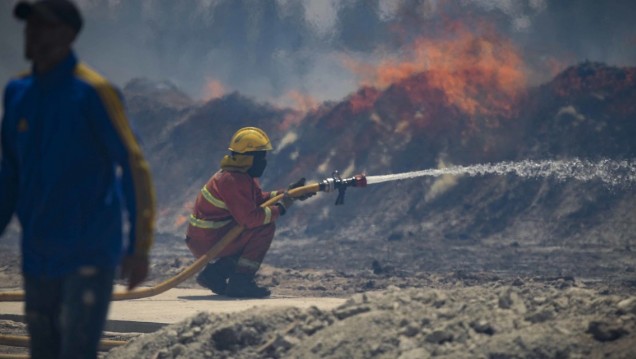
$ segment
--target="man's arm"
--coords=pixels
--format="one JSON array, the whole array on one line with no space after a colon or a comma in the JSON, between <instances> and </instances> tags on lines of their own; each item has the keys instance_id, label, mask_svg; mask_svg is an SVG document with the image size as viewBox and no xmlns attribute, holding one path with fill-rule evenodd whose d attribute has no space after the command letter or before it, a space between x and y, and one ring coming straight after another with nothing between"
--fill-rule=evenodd
<instances>
[{"instance_id":1,"label":"man's arm","mask_svg":"<svg viewBox=\"0 0 636 359\"><path fill-rule=\"evenodd\" d=\"M263 208L258 204L252 196L252 190L258 190L254 187L253 180L245 175L237 176L224 176L222 180L218 182L218 189L230 213L239 224L249 228L253 228L274 222L280 217L281 213L279 207L275 206L270 206ZM255 199L258 200L258 194Z\"/></svg>"},{"instance_id":2,"label":"man's arm","mask_svg":"<svg viewBox=\"0 0 636 359\"><path fill-rule=\"evenodd\" d=\"M125 113L123 104L119 96L114 89L110 87L100 90L100 96L102 100L106 116L104 123L104 131L100 131L101 136L115 162L119 163L122 169L122 177L124 194L130 222L130 237L125 257L122 263L122 277L129 280L128 288L133 289L146 278L148 270L148 254L153 241L153 231L155 212L155 196L149 167L143 155L138 142L133 133Z\"/></svg>"},{"instance_id":3,"label":"man's arm","mask_svg":"<svg viewBox=\"0 0 636 359\"><path fill-rule=\"evenodd\" d=\"M4 113L1 125L0 140L2 152L0 162L0 235L3 233L11 219L16 207L18 196L18 170L17 161L12 144L15 139L15 134L9 127L8 121L9 105L9 88L6 87L3 104Z\"/></svg>"},{"instance_id":4,"label":"man's arm","mask_svg":"<svg viewBox=\"0 0 636 359\"><path fill-rule=\"evenodd\" d=\"M91 83L96 90L91 102L92 119L95 123L98 135L113 161L121 166L124 195L130 220L130 237L126 253L126 257L122 263L122 276L129 278L129 289L135 288L146 277L148 266L148 254L153 241L153 234L155 214L155 196L149 167L143 155L137 139L134 135L127 118L122 100L118 92L108 83L102 79Z\"/></svg>"}]
</instances>

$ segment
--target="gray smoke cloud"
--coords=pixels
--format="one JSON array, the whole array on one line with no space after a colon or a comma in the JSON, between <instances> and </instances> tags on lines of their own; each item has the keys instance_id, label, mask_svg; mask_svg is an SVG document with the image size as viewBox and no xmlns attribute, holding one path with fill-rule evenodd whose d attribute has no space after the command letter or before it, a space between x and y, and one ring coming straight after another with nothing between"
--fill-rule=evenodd
<instances>
[{"instance_id":1,"label":"gray smoke cloud","mask_svg":"<svg viewBox=\"0 0 636 359\"><path fill-rule=\"evenodd\" d=\"M636 61L636 31L630 16L636 12L636 2L628 0L601 1L591 0L473 0L450 1L437 0L274 0L77 0L86 20L86 27L75 45L80 57L120 86L136 76L158 80L169 80L194 98L202 98L237 91L260 100L284 103L290 91L306 94L319 101L340 99L358 87L356 76L343 63L343 56L380 62L386 53L394 57L417 38L442 36L451 20L469 24L486 21L521 49L525 60L541 81L553 76L545 67L557 63L568 65L585 60L600 61L615 65L634 65ZM16 0L3 0L0 4L0 80L4 83L15 73L28 67L22 56L22 24L10 16Z\"/></svg>"}]
</instances>

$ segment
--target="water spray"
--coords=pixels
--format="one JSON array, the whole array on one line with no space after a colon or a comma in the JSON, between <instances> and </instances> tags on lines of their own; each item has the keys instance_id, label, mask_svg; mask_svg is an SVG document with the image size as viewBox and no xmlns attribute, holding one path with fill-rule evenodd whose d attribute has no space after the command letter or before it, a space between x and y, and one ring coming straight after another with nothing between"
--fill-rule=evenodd
<instances>
[{"instance_id":1,"label":"water spray","mask_svg":"<svg viewBox=\"0 0 636 359\"><path fill-rule=\"evenodd\" d=\"M595 162L577 159L570 160L546 160L538 161L526 160L515 162L506 162L479 164L466 166L453 166L437 169L430 169L394 174L368 176L364 174L358 174L349 178L341 178L338 171L334 171L332 176L321 181L307 186L289 191L290 196L298 196L310 192L329 192L338 191L338 196L335 205L344 205L345 190L349 187L357 187L361 188L370 185L400 180L413 179L426 176L435 177L446 175L453 175L460 176L465 175L473 177L490 174L499 175L513 174L525 178L554 178L560 181L571 179L585 182L594 181L599 181L609 186L625 186L636 182L636 162L625 160L610 160L606 159Z\"/></svg>"},{"instance_id":2,"label":"water spray","mask_svg":"<svg viewBox=\"0 0 636 359\"><path fill-rule=\"evenodd\" d=\"M396 174L366 176L366 181L368 185L376 184L385 182L416 178L426 176L438 177L444 175L458 175L477 176L489 174L502 175L511 174L527 178L554 178L560 181L568 179L574 179L585 182L596 180L610 186L617 186L626 185L636 182L636 162L625 160L618 161L605 159L595 162L577 159L571 160L549 160L537 161L527 160L516 162L505 162L481 164L465 166L451 166L446 168L422 170Z\"/></svg>"},{"instance_id":3,"label":"water spray","mask_svg":"<svg viewBox=\"0 0 636 359\"><path fill-rule=\"evenodd\" d=\"M370 185L425 176L460 175L475 176L489 174L513 174L523 177L553 177L559 180L563 180L571 178L582 181L589 181L598 180L608 185L617 186L625 186L636 182L636 162L625 160L621 161L609 160L602 160L597 162L576 159L565 161L558 160L507 162L503 162L492 164L482 164L467 166L453 166L441 169L431 169L395 174L372 176L361 174L348 178L341 178L336 170L331 176L319 182L289 190L287 195L295 197L308 193L339 191L336 205L343 205L345 192L348 187L364 188ZM167 280L152 287L123 292L114 292L112 300L138 299L157 295L177 285L197 273L243 231L243 226L235 226L212 248L182 272ZM24 301L24 292L0 292L0 302L9 301ZM260 205L264 207L272 205L281 199L285 194L280 194Z\"/></svg>"}]
</instances>

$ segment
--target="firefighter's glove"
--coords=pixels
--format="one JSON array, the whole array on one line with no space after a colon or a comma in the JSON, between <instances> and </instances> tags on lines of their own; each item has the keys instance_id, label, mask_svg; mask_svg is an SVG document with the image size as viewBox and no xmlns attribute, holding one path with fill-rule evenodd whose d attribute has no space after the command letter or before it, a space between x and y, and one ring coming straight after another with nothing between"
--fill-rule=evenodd
<instances>
[{"instance_id":1,"label":"firefighter's glove","mask_svg":"<svg viewBox=\"0 0 636 359\"><path fill-rule=\"evenodd\" d=\"M306 180L304 177L293 183L288 186L288 190L305 186ZM293 198L298 200L303 201L315 195L317 193L313 192L309 192L302 195L294 197Z\"/></svg>"},{"instance_id":2,"label":"firefighter's glove","mask_svg":"<svg viewBox=\"0 0 636 359\"><path fill-rule=\"evenodd\" d=\"M294 198L288 195L287 191L286 191L283 196L276 204L280 209L280 215L284 215L289 207L293 204Z\"/></svg>"}]
</instances>

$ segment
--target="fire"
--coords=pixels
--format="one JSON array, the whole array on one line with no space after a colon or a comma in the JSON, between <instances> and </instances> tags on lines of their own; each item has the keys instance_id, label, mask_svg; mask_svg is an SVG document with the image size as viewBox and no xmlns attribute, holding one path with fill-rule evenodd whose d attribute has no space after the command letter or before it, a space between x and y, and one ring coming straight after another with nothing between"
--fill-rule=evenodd
<instances>
[{"instance_id":1,"label":"fire","mask_svg":"<svg viewBox=\"0 0 636 359\"><path fill-rule=\"evenodd\" d=\"M290 127L294 125L298 125L302 120L304 117L304 112L300 112L294 111L292 112L288 112L283 115L283 118L281 122L278 127L281 131L287 131Z\"/></svg>"},{"instance_id":2,"label":"fire","mask_svg":"<svg viewBox=\"0 0 636 359\"><path fill-rule=\"evenodd\" d=\"M593 63L588 62L568 68L556 78L552 85L556 95L564 97L571 97L577 94L584 93L593 93L603 99L612 98L636 85L636 69L632 68L625 68L623 69L608 67L598 63ZM628 109L625 113L629 113Z\"/></svg>"},{"instance_id":3,"label":"fire","mask_svg":"<svg viewBox=\"0 0 636 359\"><path fill-rule=\"evenodd\" d=\"M181 214L177 214L174 220L173 227L174 230L179 230L188 223L189 215L191 212L194 205L193 201L190 200L183 203L181 209Z\"/></svg>"},{"instance_id":4,"label":"fire","mask_svg":"<svg viewBox=\"0 0 636 359\"><path fill-rule=\"evenodd\" d=\"M367 87L363 88L354 94L349 97L349 103L351 107L351 111L354 115L370 109L372 108L378 98L380 94L376 91Z\"/></svg>"},{"instance_id":5,"label":"fire","mask_svg":"<svg viewBox=\"0 0 636 359\"><path fill-rule=\"evenodd\" d=\"M311 112L317 110L319 106L319 102L308 94L298 90L291 90L278 99L277 105L284 108L291 108L293 111L286 112L281 123L278 127L282 130L287 130L291 126L299 124L306 115Z\"/></svg>"},{"instance_id":6,"label":"fire","mask_svg":"<svg viewBox=\"0 0 636 359\"><path fill-rule=\"evenodd\" d=\"M306 113L317 108L319 102L306 93L296 90L292 90L287 92L284 97L287 101L284 101L292 104L292 108L298 111Z\"/></svg>"},{"instance_id":7,"label":"fire","mask_svg":"<svg viewBox=\"0 0 636 359\"><path fill-rule=\"evenodd\" d=\"M226 92L224 85L219 81L215 79L208 79L204 87L203 94L203 100L208 101L218 98L222 97Z\"/></svg>"},{"instance_id":8,"label":"fire","mask_svg":"<svg viewBox=\"0 0 636 359\"><path fill-rule=\"evenodd\" d=\"M174 227L175 229L179 229L180 228L185 224L186 224L188 220L188 216L184 215L179 215L175 218Z\"/></svg>"},{"instance_id":9,"label":"fire","mask_svg":"<svg viewBox=\"0 0 636 359\"><path fill-rule=\"evenodd\" d=\"M407 58L387 58L377 65L369 65L349 59L344 64L358 74L363 85L385 88L417 74L423 73L430 88L439 90L443 93L447 105L453 106L470 115L510 115L512 105L526 84L525 66L520 54L510 41L502 38L486 26L478 31L471 31L456 24L449 31L453 32L446 39L417 38L407 52Z\"/></svg>"}]
</instances>

